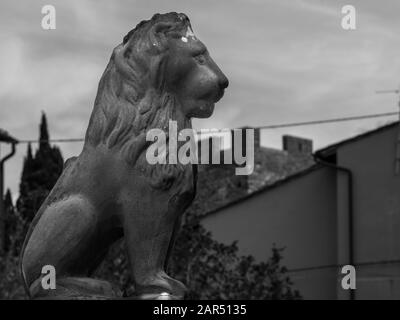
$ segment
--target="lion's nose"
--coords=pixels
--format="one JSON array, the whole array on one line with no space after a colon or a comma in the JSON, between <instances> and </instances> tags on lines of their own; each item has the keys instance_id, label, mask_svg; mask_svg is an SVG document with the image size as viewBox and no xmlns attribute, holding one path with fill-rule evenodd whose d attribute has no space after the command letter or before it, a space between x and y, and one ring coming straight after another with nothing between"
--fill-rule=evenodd
<instances>
[{"instance_id":1,"label":"lion's nose","mask_svg":"<svg viewBox=\"0 0 400 320\"><path fill-rule=\"evenodd\" d=\"M226 89L229 85L229 81L227 77L223 75L220 79L219 84L219 85L222 90Z\"/></svg>"}]
</instances>

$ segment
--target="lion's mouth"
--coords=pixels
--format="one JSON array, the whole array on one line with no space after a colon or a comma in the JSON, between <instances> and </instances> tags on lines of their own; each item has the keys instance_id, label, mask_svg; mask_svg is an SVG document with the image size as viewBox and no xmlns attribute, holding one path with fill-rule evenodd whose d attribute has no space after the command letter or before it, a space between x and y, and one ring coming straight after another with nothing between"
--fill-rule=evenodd
<instances>
[{"instance_id":1,"label":"lion's mouth","mask_svg":"<svg viewBox=\"0 0 400 320\"><path fill-rule=\"evenodd\" d=\"M205 101L204 105L201 108L204 113L205 111L207 115L212 113L214 109L215 105L215 103L210 101Z\"/></svg>"},{"instance_id":2,"label":"lion's mouth","mask_svg":"<svg viewBox=\"0 0 400 320\"><path fill-rule=\"evenodd\" d=\"M214 98L214 103L218 102L224 95L225 90L220 90Z\"/></svg>"}]
</instances>

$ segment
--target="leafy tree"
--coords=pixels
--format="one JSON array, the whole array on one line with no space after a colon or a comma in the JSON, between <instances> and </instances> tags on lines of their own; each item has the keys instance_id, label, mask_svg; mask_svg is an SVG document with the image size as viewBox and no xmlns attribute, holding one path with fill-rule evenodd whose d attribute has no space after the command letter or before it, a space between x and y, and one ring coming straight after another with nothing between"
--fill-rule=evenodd
<instances>
[{"instance_id":1,"label":"leafy tree","mask_svg":"<svg viewBox=\"0 0 400 320\"><path fill-rule=\"evenodd\" d=\"M301 297L297 290L292 289L293 284L287 274L287 269L281 265L283 248L272 247L272 256L265 262L256 262L253 256L241 256L238 251L238 247L236 242L230 245L225 245L214 240L209 232L200 224L198 219L194 218L188 220L183 227L179 237L171 265L171 274L188 285L189 291L188 298L193 299L233 300L240 299L274 300L291 299L300 299Z\"/></svg>"},{"instance_id":2,"label":"leafy tree","mask_svg":"<svg viewBox=\"0 0 400 320\"><path fill-rule=\"evenodd\" d=\"M170 274L187 285L189 292L187 298L192 299L261 299L273 300L288 299L300 299L301 297L298 291L292 288L293 284L287 274L287 269L281 263L283 249L272 247L272 256L265 262L256 262L252 256L239 256L237 244L225 245L212 239L211 234L205 230L196 218L185 222L177 240L169 270ZM105 278L118 284L124 291L127 296L134 292L128 268L128 262L125 254L123 240L112 248L110 254L98 271L97 276Z\"/></svg>"},{"instance_id":3,"label":"leafy tree","mask_svg":"<svg viewBox=\"0 0 400 320\"><path fill-rule=\"evenodd\" d=\"M21 244L24 238L24 225L19 215L15 214L8 222L12 221L12 223L8 224L8 228L11 228L12 232L7 233L7 250L4 255L0 259L0 299L27 299L19 269L19 253Z\"/></svg>"}]
</instances>

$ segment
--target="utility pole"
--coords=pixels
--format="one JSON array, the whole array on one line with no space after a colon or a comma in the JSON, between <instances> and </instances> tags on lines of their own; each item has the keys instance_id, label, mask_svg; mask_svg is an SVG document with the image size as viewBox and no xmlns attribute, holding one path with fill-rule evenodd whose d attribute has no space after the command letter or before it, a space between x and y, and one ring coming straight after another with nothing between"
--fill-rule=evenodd
<instances>
[{"instance_id":1,"label":"utility pole","mask_svg":"<svg viewBox=\"0 0 400 320\"><path fill-rule=\"evenodd\" d=\"M5 245L5 221L6 215L4 203L4 163L9 159L15 154L15 148L18 141L14 138L9 135L6 131L0 129L0 143L6 143L11 145L11 151L4 158L0 158L0 254L4 253Z\"/></svg>"},{"instance_id":2,"label":"utility pole","mask_svg":"<svg viewBox=\"0 0 400 320\"><path fill-rule=\"evenodd\" d=\"M399 111L399 127L396 145L395 168L395 174L398 175L400 174L400 87L399 89L389 90L380 90L375 92L378 94L384 94L393 93L398 95L398 99L399 99L398 103Z\"/></svg>"}]
</instances>

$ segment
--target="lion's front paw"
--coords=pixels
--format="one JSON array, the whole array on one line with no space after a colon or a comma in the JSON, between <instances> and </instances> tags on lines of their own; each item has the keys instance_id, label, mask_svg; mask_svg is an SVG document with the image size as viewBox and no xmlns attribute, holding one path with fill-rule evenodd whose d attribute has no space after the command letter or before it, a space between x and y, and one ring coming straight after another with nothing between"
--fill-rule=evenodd
<instances>
[{"instance_id":1,"label":"lion's front paw","mask_svg":"<svg viewBox=\"0 0 400 320\"><path fill-rule=\"evenodd\" d=\"M161 292L163 293L145 293L132 297L133 298L139 300L182 300L183 298L184 297L179 297L166 292Z\"/></svg>"}]
</instances>

